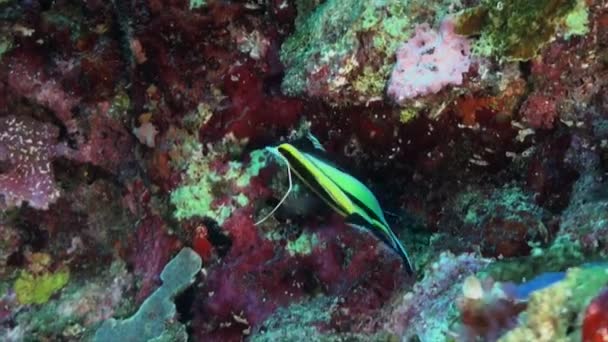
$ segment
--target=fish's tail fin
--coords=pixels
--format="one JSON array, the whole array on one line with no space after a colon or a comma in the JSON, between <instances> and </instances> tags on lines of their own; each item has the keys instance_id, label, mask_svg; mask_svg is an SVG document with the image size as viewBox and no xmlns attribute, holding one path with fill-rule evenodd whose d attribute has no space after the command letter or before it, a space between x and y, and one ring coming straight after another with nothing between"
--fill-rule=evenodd
<instances>
[{"instance_id":1,"label":"fish's tail fin","mask_svg":"<svg viewBox=\"0 0 608 342\"><path fill-rule=\"evenodd\" d=\"M391 246L394 250L402 258L405 269L407 273L411 276L415 275L415 269L407 252L404 246L396 236L390 227L386 227L386 229L390 243Z\"/></svg>"},{"instance_id":2,"label":"fish's tail fin","mask_svg":"<svg viewBox=\"0 0 608 342\"><path fill-rule=\"evenodd\" d=\"M403 261L404 268L409 276L415 275L415 270L408 254L404 247L389 226L388 226L377 220L366 220L362 215L355 213L347 216L345 221L348 225L372 232L373 234L400 256Z\"/></svg>"}]
</instances>

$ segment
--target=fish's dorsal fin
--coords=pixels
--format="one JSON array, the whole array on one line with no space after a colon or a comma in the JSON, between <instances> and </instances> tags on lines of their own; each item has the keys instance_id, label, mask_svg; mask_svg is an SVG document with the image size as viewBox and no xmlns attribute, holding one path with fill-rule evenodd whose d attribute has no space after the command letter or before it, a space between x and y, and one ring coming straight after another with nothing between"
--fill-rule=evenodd
<instances>
[{"instance_id":1,"label":"fish's dorsal fin","mask_svg":"<svg viewBox=\"0 0 608 342\"><path fill-rule=\"evenodd\" d=\"M310 132L307 132L306 138L311 142L316 149L326 152L325 148L324 147L314 135L309 131Z\"/></svg>"},{"instance_id":2,"label":"fish's dorsal fin","mask_svg":"<svg viewBox=\"0 0 608 342\"><path fill-rule=\"evenodd\" d=\"M315 137L309 130L306 134L290 141L288 143L296 147L300 150L311 153L319 153L323 154L327 152L324 146L320 142L317 137Z\"/></svg>"}]
</instances>

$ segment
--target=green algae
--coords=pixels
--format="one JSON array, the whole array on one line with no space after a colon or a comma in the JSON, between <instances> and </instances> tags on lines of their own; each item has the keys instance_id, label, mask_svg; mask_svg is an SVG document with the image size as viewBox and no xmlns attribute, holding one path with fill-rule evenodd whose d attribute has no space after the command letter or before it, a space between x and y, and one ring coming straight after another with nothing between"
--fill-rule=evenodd
<instances>
[{"instance_id":1,"label":"green algae","mask_svg":"<svg viewBox=\"0 0 608 342\"><path fill-rule=\"evenodd\" d=\"M226 173L217 173L210 164L210 158L203 156L202 153L194 154L193 158L187 166L185 179L180 186L171 193L171 202L175 207L174 215L178 220L182 220L194 217L208 217L215 220L220 226L228 218L236 208L245 206L249 204L249 198L238 190L248 186L252 178L258 175L261 169L267 164L267 154L262 150L258 150L251 153L250 163L246 165L240 162L230 162ZM226 197L230 198L229 202L218 206L214 205L214 201Z\"/></svg>"},{"instance_id":2,"label":"green algae","mask_svg":"<svg viewBox=\"0 0 608 342\"><path fill-rule=\"evenodd\" d=\"M412 107L407 107L400 110L399 115L399 121L404 124L408 123L418 117L418 115L419 111L416 109Z\"/></svg>"},{"instance_id":3,"label":"green algae","mask_svg":"<svg viewBox=\"0 0 608 342\"><path fill-rule=\"evenodd\" d=\"M319 242L317 235L313 233L314 234L306 233L302 233L297 239L292 241L288 241L286 249L291 256L298 255L309 255L312 251Z\"/></svg>"},{"instance_id":4,"label":"green algae","mask_svg":"<svg viewBox=\"0 0 608 342\"><path fill-rule=\"evenodd\" d=\"M498 210L502 208L508 208L509 210L504 218L509 219L518 220L521 212L533 213L536 217L542 217L542 208L535 204L531 194L525 192L520 188L516 186L502 186L504 187L487 194L478 190L473 190L462 194L456 199L455 208L461 208L464 215L463 219L464 224L477 225L485 220Z\"/></svg>"},{"instance_id":5,"label":"green algae","mask_svg":"<svg viewBox=\"0 0 608 342\"><path fill-rule=\"evenodd\" d=\"M397 338L384 331L369 334L361 332L337 331L334 329L327 329L327 331L321 331L317 326L328 324L331 320L332 307L336 305L338 301L334 298L320 295L308 300L290 305L290 306L278 309L260 325L264 329L258 329L253 331L249 340L253 342L296 341L319 342L337 342L352 341L381 342L396 341Z\"/></svg>"},{"instance_id":6,"label":"green algae","mask_svg":"<svg viewBox=\"0 0 608 342\"><path fill-rule=\"evenodd\" d=\"M124 293L131 285L131 278L128 274L125 263L121 260L113 262L111 266L95 270L95 276L79 278L72 274L68 283L61 290L61 295L48 301L43 305L30 306L27 310L20 310L13 316L16 328L23 333L25 342L32 341L90 341L91 334L95 332L90 329L111 312L118 316L129 314L134 311L131 298L122 297ZM5 283L0 283L1 288Z\"/></svg>"},{"instance_id":7,"label":"green algae","mask_svg":"<svg viewBox=\"0 0 608 342\"><path fill-rule=\"evenodd\" d=\"M0 62L5 54L11 50L13 46L13 42L11 37L9 36L0 36Z\"/></svg>"},{"instance_id":8,"label":"green algae","mask_svg":"<svg viewBox=\"0 0 608 342\"><path fill-rule=\"evenodd\" d=\"M465 11L457 18L456 33L471 35L480 34L479 38L473 45L473 53L483 56L494 56L511 60L528 60L536 56L540 49L548 43L555 35L560 24L561 19L573 10L577 4L577 0L540 0L536 1L520 0L483 0L479 6Z\"/></svg>"},{"instance_id":9,"label":"green algae","mask_svg":"<svg viewBox=\"0 0 608 342\"><path fill-rule=\"evenodd\" d=\"M206 6L207 5L206 0L190 0L189 3L189 7L191 10Z\"/></svg>"},{"instance_id":10,"label":"green algae","mask_svg":"<svg viewBox=\"0 0 608 342\"><path fill-rule=\"evenodd\" d=\"M43 304L49 301L52 295L59 291L68 283L70 276L69 270L66 268L53 272L48 272L38 275L33 274L23 270L15 282L13 287L18 300L22 304Z\"/></svg>"},{"instance_id":11,"label":"green algae","mask_svg":"<svg viewBox=\"0 0 608 342\"><path fill-rule=\"evenodd\" d=\"M108 115L117 120L122 121L123 118L125 118L131 106L131 100L128 93L124 89L118 88L115 95L112 99L111 105L108 111Z\"/></svg>"},{"instance_id":12,"label":"green algae","mask_svg":"<svg viewBox=\"0 0 608 342\"><path fill-rule=\"evenodd\" d=\"M306 87L306 66L314 54L319 54L321 60L328 60L332 58L340 58L348 55L353 48L359 44L353 31L349 30L360 16L364 9L361 1L328 1L311 10L307 18L302 20L297 24L295 33L284 42L281 47L281 59L288 67L282 84L283 92L292 95L302 93Z\"/></svg>"},{"instance_id":13,"label":"green algae","mask_svg":"<svg viewBox=\"0 0 608 342\"><path fill-rule=\"evenodd\" d=\"M565 25L567 29L565 36L568 39L573 36L583 36L589 32L589 17L588 8L584 0L578 0L576 5L574 9L565 17Z\"/></svg>"},{"instance_id":14,"label":"green algae","mask_svg":"<svg viewBox=\"0 0 608 342\"><path fill-rule=\"evenodd\" d=\"M588 260L593 260L593 256L584 254L579 244L571 242L567 237L560 237L555 240L550 247L544 249L540 248L535 248L530 256L511 259L497 260L485 269L480 274L484 276L489 276L498 281L510 281L518 283L525 279L531 279L540 274L548 272L560 272L570 267L578 266Z\"/></svg>"}]
</instances>

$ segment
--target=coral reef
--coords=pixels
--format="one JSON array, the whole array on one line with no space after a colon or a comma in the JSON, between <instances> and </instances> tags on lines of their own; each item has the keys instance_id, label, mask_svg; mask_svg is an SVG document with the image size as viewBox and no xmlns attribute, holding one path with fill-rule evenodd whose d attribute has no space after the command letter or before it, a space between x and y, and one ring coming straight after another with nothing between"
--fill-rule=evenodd
<instances>
[{"instance_id":1,"label":"coral reef","mask_svg":"<svg viewBox=\"0 0 608 342\"><path fill-rule=\"evenodd\" d=\"M434 21L444 4L440 1L425 2L413 1L409 3L398 1L327 1L308 11L306 1L299 1L295 32L281 47L281 59L286 67L286 74L281 87L288 94L305 94L323 99L334 104L359 104L381 100L385 85L391 71L395 50L409 37L416 22Z\"/></svg>"},{"instance_id":2,"label":"coral reef","mask_svg":"<svg viewBox=\"0 0 608 342\"><path fill-rule=\"evenodd\" d=\"M431 270L421 281L414 285L414 288L396 301L378 323L384 322L384 328L400 337L409 338L416 336L423 341L431 341L440 340L447 335L451 320L456 316L453 304L457 299L466 276L474 274L485 266L489 261L467 254L456 256L450 253L444 253L431 266Z\"/></svg>"},{"instance_id":3,"label":"coral reef","mask_svg":"<svg viewBox=\"0 0 608 342\"><path fill-rule=\"evenodd\" d=\"M54 273L44 273L40 275L34 275L24 271L15 282L14 289L18 301L22 304L43 304L47 302L53 294L65 286L69 280L69 270L60 270Z\"/></svg>"},{"instance_id":4,"label":"coral reef","mask_svg":"<svg viewBox=\"0 0 608 342\"><path fill-rule=\"evenodd\" d=\"M415 33L408 42L399 48L396 53L397 61L391 75L387 91L388 95L401 104L405 100L438 92L442 88L447 85L460 85L463 81L462 74L468 71L470 64L470 42L454 33L454 23L448 18L441 23L439 33L433 31L426 25L415 27Z\"/></svg>"},{"instance_id":5,"label":"coral reef","mask_svg":"<svg viewBox=\"0 0 608 342\"><path fill-rule=\"evenodd\" d=\"M515 60L525 60L533 58L543 46L547 44L556 32L562 20L566 20L565 16L574 10L577 0L543 0L532 2L513 0L504 1L484 0L479 6L466 10L460 18L456 30L462 34L481 34L473 49L477 53L483 55L493 55ZM583 2L576 11L585 11ZM573 15L569 17L571 22L577 21ZM585 31L579 28L579 32Z\"/></svg>"},{"instance_id":6,"label":"coral reef","mask_svg":"<svg viewBox=\"0 0 608 342\"><path fill-rule=\"evenodd\" d=\"M515 328L499 339L501 341L519 341L524 340L545 341L568 340L580 335L580 320L575 316L584 314L584 310L589 301L601 290L608 278L608 273L603 269L586 268L588 269L570 269L564 280L554 285L533 294L524 315L525 319Z\"/></svg>"},{"instance_id":7,"label":"coral reef","mask_svg":"<svg viewBox=\"0 0 608 342\"><path fill-rule=\"evenodd\" d=\"M547 243L549 232L545 222L549 216L544 210L535 203L531 195L524 192L519 188L506 186L500 189L492 189L491 194L481 189L469 189L465 192L455 197L454 201L447 207L442 220L439 224L448 235L436 237L434 243L441 246L448 245L451 250L477 250L487 257L512 257L529 255L532 243L540 244ZM471 236L460 233L460 241L454 241L449 235L458 230L470 232Z\"/></svg>"},{"instance_id":8,"label":"coral reef","mask_svg":"<svg viewBox=\"0 0 608 342\"><path fill-rule=\"evenodd\" d=\"M519 313L525 309L525 303L517 296L510 292L506 285L494 282L490 278L484 279L483 284L479 279L474 276L470 276L464 281L462 295L457 300L461 323L461 327L457 329L455 335L458 340L469 341L479 340L490 341L495 341L503 334L517 325L517 317Z\"/></svg>"},{"instance_id":9,"label":"coral reef","mask_svg":"<svg viewBox=\"0 0 608 342\"><path fill-rule=\"evenodd\" d=\"M345 341L528 341L597 340L605 338L606 267L608 216L608 8L603 0L286 0L256 1L182 0L84 1L0 1L0 341L154 340L159 341ZM369 231L349 225L319 198L320 187L311 191L287 169L298 161L272 158L265 148L285 142L316 156L360 180L375 194L390 226L413 260L418 274L408 276L399 257ZM316 137L326 150L309 150L308 133Z\"/></svg>"}]
</instances>

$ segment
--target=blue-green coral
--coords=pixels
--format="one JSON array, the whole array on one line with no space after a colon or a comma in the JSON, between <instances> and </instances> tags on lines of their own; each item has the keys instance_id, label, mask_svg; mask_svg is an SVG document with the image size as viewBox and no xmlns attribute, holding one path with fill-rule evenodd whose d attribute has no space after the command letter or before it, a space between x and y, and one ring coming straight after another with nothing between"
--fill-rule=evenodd
<instances>
[{"instance_id":1,"label":"blue-green coral","mask_svg":"<svg viewBox=\"0 0 608 342\"><path fill-rule=\"evenodd\" d=\"M149 296L134 315L124 320L107 319L97 331L94 338L94 342L117 341L145 342L150 341L187 341L187 335L183 326L179 323L168 324L176 315L176 309L173 299L193 283L196 275L202 267L202 261L198 254L189 248L184 248L166 265L161 274L162 286Z\"/></svg>"},{"instance_id":2,"label":"blue-green coral","mask_svg":"<svg viewBox=\"0 0 608 342\"><path fill-rule=\"evenodd\" d=\"M181 186L171 193L171 201L176 207L174 214L176 218L181 220L197 216L213 218L220 225L229 217L236 208L246 206L249 202L248 198L238 190L246 187L253 177L257 176L261 168L265 167L267 160L267 155L261 150L251 152L251 162L246 165L240 162L230 162L227 171L221 174L213 170L210 158L204 156L200 153L195 154L189 163L185 172L185 176ZM212 205L217 197L230 196L230 202L217 207Z\"/></svg>"}]
</instances>

